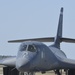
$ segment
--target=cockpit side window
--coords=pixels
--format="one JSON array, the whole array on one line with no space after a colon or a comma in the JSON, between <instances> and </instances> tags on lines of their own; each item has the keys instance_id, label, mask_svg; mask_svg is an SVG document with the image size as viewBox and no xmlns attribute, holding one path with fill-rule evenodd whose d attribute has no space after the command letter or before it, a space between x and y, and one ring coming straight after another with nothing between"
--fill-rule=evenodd
<instances>
[{"instance_id":1,"label":"cockpit side window","mask_svg":"<svg viewBox=\"0 0 75 75\"><path fill-rule=\"evenodd\" d=\"M36 47L33 45L29 45L28 47L28 51L32 52L36 52Z\"/></svg>"},{"instance_id":2,"label":"cockpit side window","mask_svg":"<svg viewBox=\"0 0 75 75\"><path fill-rule=\"evenodd\" d=\"M23 45L22 47L21 45L20 51L26 51L27 47L27 45Z\"/></svg>"}]
</instances>

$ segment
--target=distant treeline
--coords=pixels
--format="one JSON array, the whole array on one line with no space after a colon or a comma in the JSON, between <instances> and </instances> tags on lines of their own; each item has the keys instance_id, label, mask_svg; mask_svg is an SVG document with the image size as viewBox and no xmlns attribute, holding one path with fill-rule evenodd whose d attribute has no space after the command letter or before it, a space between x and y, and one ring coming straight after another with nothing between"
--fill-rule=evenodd
<instances>
[{"instance_id":1,"label":"distant treeline","mask_svg":"<svg viewBox=\"0 0 75 75\"><path fill-rule=\"evenodd\" d=\"M2 55L4 56L0 55L0 60L5 58L9 58L12 57L10 58L15 57L17 56L6 56Z\"/></svg>"}]
</instances>

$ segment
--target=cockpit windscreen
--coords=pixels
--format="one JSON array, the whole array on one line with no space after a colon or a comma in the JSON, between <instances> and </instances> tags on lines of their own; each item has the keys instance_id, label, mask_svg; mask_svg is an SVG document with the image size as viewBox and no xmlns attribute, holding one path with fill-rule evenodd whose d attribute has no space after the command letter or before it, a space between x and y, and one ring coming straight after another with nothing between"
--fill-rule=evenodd
<instances>
[{"instance_id":1,"label":"cockpit windscreen","mask_svg":"<svg viewBox=\"0 0 75 75\"><path fill-rule=\"evenodd\" d=\"M21 51L25 51L36 52L36 46L34 45L21 45L20 50Z\"/></svg>"},{"instance_id":2,"label":"cockpit windscreen","mask_svg":"<svg viewBox=\"0 0 75 75\"><path fill-rule=\"evenodd\" d=\"M36 51L36 47L33 45L29 45L27 50L31 52L35 52Z\"/></svg>"},{"instance_id":3,"label":"cockpit windscreen","mask_svg":"<svg viewBox=\"0 0 75 75\"><path fill-rule=\"evenodd\" d=\"M20 51L25 51L27 49L27 45L23 45L23 47L22 45Z\"/></svg>"}]
</instances>

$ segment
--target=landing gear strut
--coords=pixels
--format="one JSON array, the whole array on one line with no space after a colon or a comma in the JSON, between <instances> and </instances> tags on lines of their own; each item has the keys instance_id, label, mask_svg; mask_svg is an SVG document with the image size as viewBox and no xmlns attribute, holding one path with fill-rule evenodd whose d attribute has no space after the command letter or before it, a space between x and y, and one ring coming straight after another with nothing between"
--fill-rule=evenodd
<instances>
[{"instance_id":1,"label":"landing gear strut","mask_svg":"<svg viewBox=\"0 0 75 75\"><path fill-rule=\"evenodd\" d=\"M55 70L55 74L60 75L61 75L60 71L59 70Z\"/></svg>"},{"instance_id":2,"label":"landing gear strut","mask_svg":"<svg viewBox=\"0 0 75 75\"><path fill-rule=\"evenodd\" d=\"M35 75L35 73L33 72L23 72L25 73L20 72L19 75Z\"/></svg>"}]
</instances>

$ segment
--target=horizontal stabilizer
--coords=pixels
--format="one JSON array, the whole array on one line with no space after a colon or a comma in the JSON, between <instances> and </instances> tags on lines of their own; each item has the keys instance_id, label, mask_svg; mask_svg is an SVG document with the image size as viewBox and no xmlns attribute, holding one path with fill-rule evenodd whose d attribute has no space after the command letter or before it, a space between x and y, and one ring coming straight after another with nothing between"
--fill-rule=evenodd
<instances>
[{"instance_id":1,"label":"horizontal stabilizer","mask_svg":"<svg viewBox=\"0 0 75 75\"><path fill-rule=\"evenodd\" d=\"M27 39L23 39L17 40L13 40L7 41L10 43L18 43L26 41L34 41L47 42L53 42L54 41L54 37L46 37L44 38L39 38Z\"/></svg>"},{"instance_id":2,"label":"horizontal stabilizer","mask_svg":"<svg viewBox=\"0 0 75 75\"><path fill-rule=\"evenodd\" d=\"M11 43L20 43L26 41L34 41L47 42L54 42L54 37L47 37L43 38L37 38L29 39L25 39L15 40L11 40L7 42ZM64 42L71 43L75 43L75 39L69 38L60 38L60 42Z\"/></svg>"},{"instance_id":3,"label":"horizontal stabilizer","mask_svg":"<svg viewBox=\"0 0 75 75\"><path fill-rule=\"evenodd\" d=\"M75 43L75 39L69 38L61 38L61 41L64 42L71 43Z\"/></svg>"}]
</instances>

